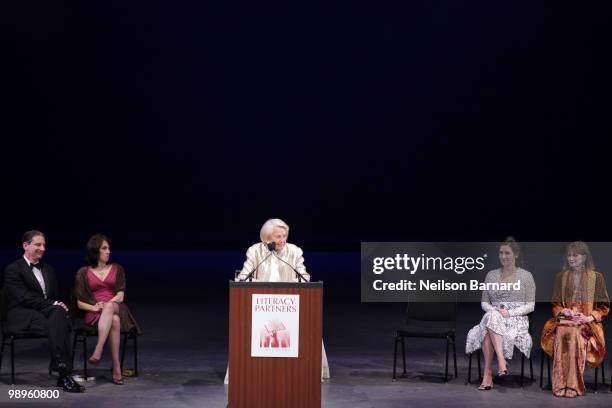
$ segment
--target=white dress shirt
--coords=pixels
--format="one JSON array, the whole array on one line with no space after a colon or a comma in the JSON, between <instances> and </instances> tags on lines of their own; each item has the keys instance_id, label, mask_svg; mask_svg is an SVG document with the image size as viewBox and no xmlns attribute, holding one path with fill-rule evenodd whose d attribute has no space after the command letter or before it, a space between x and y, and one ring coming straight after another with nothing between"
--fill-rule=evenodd
<instances>
[{"instance_id":1,"label":"white dress shirt","mask_svg":"<svg viewBox=\"0 0 612 408\"><path fill-rule=\"evenodd\" d=\"M280 272L279 267L279 263L282 262L275 258L272 258L270 264L269 271L270 273L268 282L280 282L281 280Z\"/></svg>"},{"instance_id":2,"label":"white dress shirt","mask_svg":"<svg viewBox=\"0 0 612 408\"><path fill-rule=\"evenodd\" d=\"M32 264L24 255L24 258L26 261L28 265L32 267L32 271L35 277L39 283L42 289L45 300L47 298L45 282L43 277L41 268L39 264L32 266Z\"/></svg>"}]
</instances>

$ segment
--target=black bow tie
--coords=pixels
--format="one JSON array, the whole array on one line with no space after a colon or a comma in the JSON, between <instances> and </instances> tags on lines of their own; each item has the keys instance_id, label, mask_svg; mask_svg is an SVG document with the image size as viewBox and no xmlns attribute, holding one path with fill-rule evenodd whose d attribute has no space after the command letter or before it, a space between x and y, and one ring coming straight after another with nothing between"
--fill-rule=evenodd
<instances>
[{"instance_id":1,"label":"black bow tie","mask_svg":"<svg viewBox=\"0 0 612 408\"><path fill-rule=\"evenodd\" d=\"M31 263L29 268L33 270L34 266L35 267L40 270L42 270L42 263L40 262L36 264Z\"/></svg>"}]
</instances>

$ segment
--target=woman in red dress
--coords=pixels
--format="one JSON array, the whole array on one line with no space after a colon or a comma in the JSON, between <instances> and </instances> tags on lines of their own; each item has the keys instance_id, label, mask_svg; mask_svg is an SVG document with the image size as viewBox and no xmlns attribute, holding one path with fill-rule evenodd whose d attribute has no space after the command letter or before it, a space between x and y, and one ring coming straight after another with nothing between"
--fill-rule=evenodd
<instances>
[{"instance_id":1,"label":"woman in red dress","mask_svg":"<svg viewBox=\"0 0 612 408\"><path fill-rule=\"evenodd\" d=\"M120 331L139 330L137 325L123 301L125 290L125 271L119 264L109 263L111 240L102 234L96 234L90 238L87 244L87 261L89 265L81 268L77 273L75 287L78 308L85 312L85 324L98 327L98 340L94 351L88 361L95 366L100 362L104 345L108 341L113 366L112 375L114 384L123 385L121 366L119 357L120 339Z\"/></svg>"}]
</instances>

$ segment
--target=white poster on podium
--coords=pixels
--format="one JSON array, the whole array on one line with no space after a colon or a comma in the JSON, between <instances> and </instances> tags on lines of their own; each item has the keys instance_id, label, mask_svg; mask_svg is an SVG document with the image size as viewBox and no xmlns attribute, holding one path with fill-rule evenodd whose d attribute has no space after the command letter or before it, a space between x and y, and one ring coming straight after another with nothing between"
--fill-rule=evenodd
<instances>
[{"instance_id":1,"label":"white poster on podium","mask_svg":"<svg viewBox=\"0 0 612 408\"><path fill-rule=\"evenodd\" d=\"M299 295L267 294L252 294L252 320L251 357L298 357L299 345Z\"/></svg>"}]
</instances>

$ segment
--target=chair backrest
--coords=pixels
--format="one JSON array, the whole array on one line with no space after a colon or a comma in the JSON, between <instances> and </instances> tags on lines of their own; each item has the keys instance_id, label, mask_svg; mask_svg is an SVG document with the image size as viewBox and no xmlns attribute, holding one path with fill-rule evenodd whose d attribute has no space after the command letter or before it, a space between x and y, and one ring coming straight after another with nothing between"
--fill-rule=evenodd
<instances>
[{"instance_id":1,"label":"chair backrest","mask_svg":"<svg viewBox=\"0 0 612 408\"><path fill-rule=\"evenodd\" d=\"M456 322L457 312L457 301L452 301L436 302L438 303L430 302L410 302L407 304L406 317L407 321L417 320L421 321Z\"/></svg>"},{"instance_id":2,"label":"chair backrest","mask_svg":"<svg viewBox=\"0 0 612 408\"><path fill-rule=\"evenodd\" d=\"M411 291L408 295L408 302L406 312L406 321L414 320L436 322L456 322L457 314L457 305L459 294L457 291L439 289L435 290L419 290ZM445 276L433 273L429 273L426 278L434 283L440 280L445 280Z\"/></svg>"}]
</instances>

